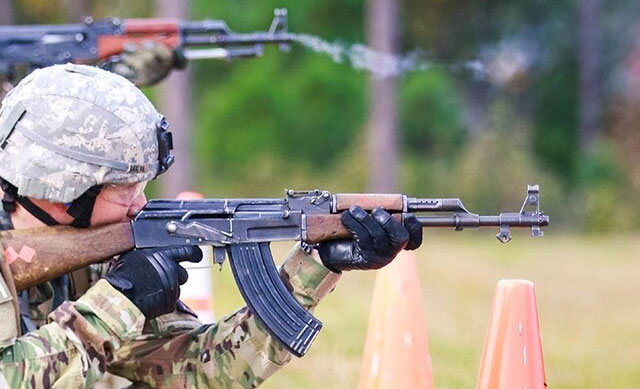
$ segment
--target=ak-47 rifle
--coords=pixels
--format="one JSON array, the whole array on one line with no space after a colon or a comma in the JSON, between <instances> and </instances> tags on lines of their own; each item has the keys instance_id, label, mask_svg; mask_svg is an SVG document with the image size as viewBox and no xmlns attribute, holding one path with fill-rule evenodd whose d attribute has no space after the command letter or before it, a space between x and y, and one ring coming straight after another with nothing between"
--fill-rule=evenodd
<instances>
[{"instance_id":1,"label":"ak-47 rifle","mask_svg":"<svg viewBox=\"0 0 640 389\"><path fill-rule=\"evenodd\" d=\"M279 44L281 50L288 51L292 36L287 30L287 9L276 9L274 18L268 31L248 33L234 33L223 20L184 21L176 19L120 19L114 18L98 20L89 17L81 24L57 25L34 25L0 26L0 74L10 79L14 76L17 65L26 65L29 71L38 68L70 62L88 64L100 62L109 63L123 53L127 45L136 45L148 42L154 42L181 49L187 59L202 59L206 58L229 59L240 57L253 57L262 55L264 44Z\"/></svg>"},{"instance_id":2,"label":"ak-47 rifle","mask_svg":"<svg viewBox=\"0 0 640 389\"><path fill-rule=\"evenodd\" d=\"M148 248L184 245L213 245L214 262L221 263L228 257L237 285L248 306L269 332L297 356L304 356L323 324L302 307L291 295L280 278L270 252L269 242L286 240L316 243L328 240L350 238L350 234L340 221L340 213L357 204L368 210L381 206L400 222L407 213L416 213L423 227L453 227L457 230L490 226L499 226L498 240L506 244L511 239L510 227L530 227L533 236L542 236L541 227L549 225L549 217L539 210L539 187L530 185L520 212L500 214L496 216L482 216L469 212L458 198L413 198L400 194L334 194L318 190L300 192L287 189L285 198L272 199L266 198L184 200L150 200L132 221L87 229L76 229L69 227L43 227L38 229L5 231L0 233L0 237L7 260L13 258L10 264L17 289L21 290L135 248Z\"/></svg>"}]
</instances>

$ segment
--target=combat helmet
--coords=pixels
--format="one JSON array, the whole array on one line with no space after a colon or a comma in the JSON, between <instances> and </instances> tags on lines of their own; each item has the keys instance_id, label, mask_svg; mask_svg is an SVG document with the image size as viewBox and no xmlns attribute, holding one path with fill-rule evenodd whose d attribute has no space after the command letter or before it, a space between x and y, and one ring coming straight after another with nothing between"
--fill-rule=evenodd
<instances>
[{"instance_id":1,"label":"combat helmet","mask_svg":"<svg viewBox=\"0 0 640 389\"><path fill-rule=\"evenodd\" d=\"M3 206L8 213L15 209L15 201L48 225L51 217L25 197L65 203L73 202L67 212L76 218L75 226L87 226L96 197L103 184L125 184L147 181L166 171L173 161L171 136L167 123L142 92L125 78L98 68L82 65L66 64L35 70L7 94L0 109L0 175L5 196Z\"/></svg>"}]
</instances>

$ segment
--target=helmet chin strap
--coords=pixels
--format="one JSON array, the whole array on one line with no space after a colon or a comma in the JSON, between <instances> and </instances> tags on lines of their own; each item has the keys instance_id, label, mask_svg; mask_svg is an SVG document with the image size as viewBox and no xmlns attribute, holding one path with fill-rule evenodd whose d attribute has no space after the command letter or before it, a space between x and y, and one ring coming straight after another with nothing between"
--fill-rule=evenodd
<instances>
[{"instance_id":1,"label":"helmet chin strap","mask_svg":"<svg viewBox=\"0 0 640 389\"><path fill-rule=\"evenodd\" d=\"M74 221L72 222L71 226L78 228L85 228L89 227L91 217L94 207L96 199L102 188L102 185L94 185L86 191L78 198L74 200L70 207L68 208L67 213L73 217L74 217Z\"/></svg>"},{"instance_id":2,"label":"helmet chin strap","mask_svg":"<svg viewBox=\"0 0 640 389\"><path fill-rule=\"evenodd\" d=\"M16 210L16 203L20 204L29 213L47 226L53 226L61 224L53 218L50 214L34 203L27 197L17 195L17 188L6 180L0 178L0 186L4 193L2 204L3 208L9 215ZM75 199L66 212L74 218L71 226L78 228L84 228L89 227L91 217L97 196L102 188L102 185L95 185L89 189L79 197Z\"/></svg>"},{"instance_id":3,"label":"helmet chin strap","mask_svg":"<svg viewBox=\"0 0 640 389\"><path fill-rule=\"evenodd\" d=\"M57 221L48 213L34 203L28 198L23 196L16 196L15 201L19 204L32 215L42 222L48 226L53 226L61 224Z\"/></svg>"}]
</instances>

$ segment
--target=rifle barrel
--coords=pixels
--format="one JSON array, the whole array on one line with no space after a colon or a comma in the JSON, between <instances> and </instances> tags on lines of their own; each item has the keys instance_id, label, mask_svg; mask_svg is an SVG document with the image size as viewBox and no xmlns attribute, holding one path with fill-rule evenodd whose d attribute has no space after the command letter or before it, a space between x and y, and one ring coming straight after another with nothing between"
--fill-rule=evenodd
<instances>
[{"instance_id":1,"label":"rifle barrel","mask_svg":"<svg viewBox=\"0 0 640 389\"><path fill-rule=\"evenodd\" d=\"M293 35L288 33L252 33L250 34L236 34L226 35L222 34L206 35L186 35L184 38L184 46L190 46L219 45L244 45L268 43L291 43L293 40Z\"/></svg>"},{"instance_id":2,"label":"rifle barrel","mask_svg":"<svg viewBox=\"0 0 640 389\"><path fill-rule=\"evenodd\" d=\"M448 216L437 216L417 217L423 227L444 227L467 228L474 228L490 226L496 226L507 225L511 227L521 227L523 228L535 226L547 226L549 223L549 216L541 214L528 216L516 213L503 213L497 216L482 216L470 214L456 214Z\"/></svg>"}]
</instances>

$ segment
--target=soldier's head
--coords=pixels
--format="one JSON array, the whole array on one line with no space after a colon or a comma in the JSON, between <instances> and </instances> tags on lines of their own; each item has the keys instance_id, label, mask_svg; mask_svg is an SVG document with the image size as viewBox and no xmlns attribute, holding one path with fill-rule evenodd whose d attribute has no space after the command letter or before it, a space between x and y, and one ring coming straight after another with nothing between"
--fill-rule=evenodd
<instances>
[{"instance_id":1,"label":"soldier's head","mask_svg":"<svg viewBox=\"0 0 640 389\"><path fill-rule=\"evenodd\" d=\"M139 89L122 77L94 67L67 64L36 70L18 84L4 99L0 112L0 177L4 193L3 206L7 212L24 209L45 224L71 224L78 227L117 221L130 215L133 208L139 208L145 201L143 190L146 183L165 171L173 163L171 137L164 119Z\"/></svg>"}]
</instances>

